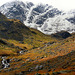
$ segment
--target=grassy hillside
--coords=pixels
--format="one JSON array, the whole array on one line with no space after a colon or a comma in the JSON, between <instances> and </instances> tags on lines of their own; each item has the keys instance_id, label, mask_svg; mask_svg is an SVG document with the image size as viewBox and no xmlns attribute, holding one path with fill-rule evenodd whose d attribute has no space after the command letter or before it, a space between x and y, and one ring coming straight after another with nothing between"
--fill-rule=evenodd
<instances>
[{"instance_id":1,"label":"grassy hillside","mask_svg":"<svg viewBox=\"0 0 75 75\"><path fill-rule=\"evenodd\" d=\"M26 35L30 35L31 32L30 32L29 28L28 28L18 20L14 19L8 19L3 15L0 13L0 38L11 39L18 40L22 41L24 37L23 35L25 34Z\"/></svg>"},{"instance_id":2,"label":"grassy hillside","mask_svg":"<svg viewBox=\"0 0 75 75\"><path fill-rule=\"evenodd\" d=\"M70 33L64 31L56 34L50 35L52 36L46 35L35 29L29 28L27 27L18 20L12 19L8 19L3 15L0 13L0 57L1 55L0 60L0 75L75 75L75 45L74 47L75 43L75 33L71 34L68 34ZM11 60L10 63L10 67L6 68L2 68L2 60L1 56L2 57L5 56L7 57L6 60L8 59ZM66 36L66 37L65 39L64 36ZM67 35L69 36L67 37L66 35ZM22 51L22 53L19 52Z\"/></svg>"},{"instance_id":3,"label":"grassy hillside","mask_svg":"<svg viewBox=\"0 0 75 75\"><path fill-rule=\"evenodd\" d=\"M35 46L33 42L31 46L28 41L26 44L22 42L22 43L18 41L14 40L13 41L11 40L7 40L5 41L9 43L8 48L10 48L12 49L7 49L9 50L13 52L13 53L10 52L5 50L3 51L7 53L8 52L11 54L9 55L8 55L7 59L12 59L10 65L10 67L3 70L1 70L1 75L18 75L22 73L23 73L22 75L26 74L27 75L36 75L34 74L38 75L36 74L44 75L48 74L53 75L74 75L75 73L75 48L74 43L75 45L75 39L74 35L70 37L69 38L58 41L55 41L57 40L51 42L51 43L50 45L49 40L50 39L46 40L46 42L38 47L32 48ZM16 46L23 48L23 49L26 48L28 48L24 50L29 50L23 54L19 54L15 51L20 51L20 49L17 49ZM14 44L14 48L13 49L12 46L9 47L10 43ZM45 40L44 38L46 37L43 37L43 43ZM37 30L36 32L38 32ZM5 40L4 38L3 40ZM25 43L25 40L24 41Z\"/></svg>"}]
</instances>

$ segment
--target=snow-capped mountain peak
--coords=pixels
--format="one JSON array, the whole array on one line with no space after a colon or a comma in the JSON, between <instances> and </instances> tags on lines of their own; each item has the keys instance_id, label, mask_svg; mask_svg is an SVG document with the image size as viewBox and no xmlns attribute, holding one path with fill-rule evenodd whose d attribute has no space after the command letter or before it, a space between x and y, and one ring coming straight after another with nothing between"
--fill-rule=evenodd
<instances>
[{"instance_id":1,"label":"snow-capped mountain peak","mask_svg":"<svg viewBox=\"0 0 75 75\"><path fill-rule=\"evenodd\" d=\"M61 11L56 8L53 7L53 6L46 4L41 4L43 3L37 4L38 5L31 3L33 2L27 2L25 3L21 1L12 1L14 2L7 3L3 5L0 7L0 11L5 15L6 15L6 17L14 19L18 19L22 21L26 26L33 28L35 28L46 34L50 34L55 33L59 31L64 30L70 32L74 32L75 30L75 24L74 26L75 22L75 12L74 10L69 12L65 13Z\"/></svg>"}]
</instances>

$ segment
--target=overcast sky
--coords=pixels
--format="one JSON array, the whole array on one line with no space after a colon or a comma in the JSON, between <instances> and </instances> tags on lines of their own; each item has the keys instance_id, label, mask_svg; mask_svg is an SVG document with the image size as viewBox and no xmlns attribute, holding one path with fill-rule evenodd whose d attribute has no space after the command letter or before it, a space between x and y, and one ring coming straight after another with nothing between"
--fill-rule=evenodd
<instances>
[{"instance_id":1,"label":"overcast sky","mask_svg":"<svg viewBox=\"0 0 75 75\"><path fill-rule=\"evenodd\" d=\"M30 2L37 3L35 4L42 2L40 3L44 3L47 4L52 5L57 8L60 9L67 11L73 9L75 9L75 0L21 0L19 1L24 1L24 2L28 1ZM14 1L12 0L0 0L0 6L7 2Z\"/></svg>"}]
</instances>

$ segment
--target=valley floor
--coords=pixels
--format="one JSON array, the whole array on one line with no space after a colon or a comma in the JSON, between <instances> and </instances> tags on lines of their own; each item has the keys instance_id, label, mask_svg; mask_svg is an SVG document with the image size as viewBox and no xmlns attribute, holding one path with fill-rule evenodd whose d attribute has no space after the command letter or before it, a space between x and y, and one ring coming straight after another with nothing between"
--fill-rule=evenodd
<instances>
[{"instance_id":1,"label":"valley floor","mask_svg":"<svg viewBox=\"0 0 75 75\"><path fill-rule=\"evenodd\" d=\"M30 38L30 39L33 39L31 37L24 39L26 40L22 42L21 41L9 40L1 39L0 44L1 42L0 49L1 50L3 50L0 53L1 59L0 57L0 61L2 61L2 57L5 57L6 56L5 60L7 61L8 60L11 62L7 62L11 65L5 68L3 67L2 69L3 64L1 62L0 65L1 63L0 70L0 75L75 75L75 39L74 35L66 39L61 40L55 39L54 40L49 38L49 39L46 40L45 41L45 36L42 40L40 39L39 41L37 37L34 44L33 42L35 40L32 40L32 42L31 41L29 42L28 43L28 39ZM37 48L35 43L38 42L40 44L36 45L38 46ZM32 43L32 45L28 44L30 43L30 42ZM48 40L49 40L51 41L49 42ZM26 41L27 40L27 43Z\"/></svg>"}]
</instances>

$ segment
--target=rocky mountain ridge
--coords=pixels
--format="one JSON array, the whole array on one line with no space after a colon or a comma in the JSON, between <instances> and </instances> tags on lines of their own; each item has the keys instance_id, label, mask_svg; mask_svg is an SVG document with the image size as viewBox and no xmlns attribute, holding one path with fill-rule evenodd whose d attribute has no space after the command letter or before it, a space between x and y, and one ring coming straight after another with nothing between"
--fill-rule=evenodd
<instances>
[{"instance_id":1,"label":"rocky mountain ridge","mask_svg":"<svg viewBox=\"0 0 75 75\"><path fill-rule=\"evenodd\" d=\"M58 26L51 23L54 23L56 21L58 23L60 23L59 19L59 17L61 21L62 20L61 16L63 16L63 12L59 10L58 9L53 7L53 6L46 4L41 4L41 3L37 5L34 4L30 2L23 3L22 1L14 1L10 3L7 3L3 5L0 7L0 11L5 15L6 15L6 17L10 18L11 20L11 18L15 19L19 19L20 20L27 26L31 28L33 28L37 29L46 34L50 34L55 33L58 31L61 31L61 26L62 24L63 25L64 22L63 20L63 24L62 22L61 25L57 25L59 26L59 30L55 28L58 28L56 27ZM63 27L62 26L62 30L65 30L66 31L68 29ZM52 21L47 21L50 19ZM69 23L67 20L66 21Z\"/></svg>"},{"instance_id":2,"label":"rocky mountain ridge","mask_svg":"<svg viewBox=\"0 0 75 75\"><path fill-rule=\"evenodd\" d=\"M62 11L58 10L58 9L53 7L52 5L44 4L41 3L36 5L36 4L31 3L33 2L27 2L25 3L21 1L12 1L14 2L10 2L5 4L0 7L0 11L5 15L6 15L7 18L12 19L18 19L22 22L27 26L31 28L33 28L37 29L45 34L51 35L50 34L56 33L63 30L66 31L71 32L69 33L75 32L75 14L74 10L68 11L70 12L65 13Z\"/></svg>"}]
</instances>

